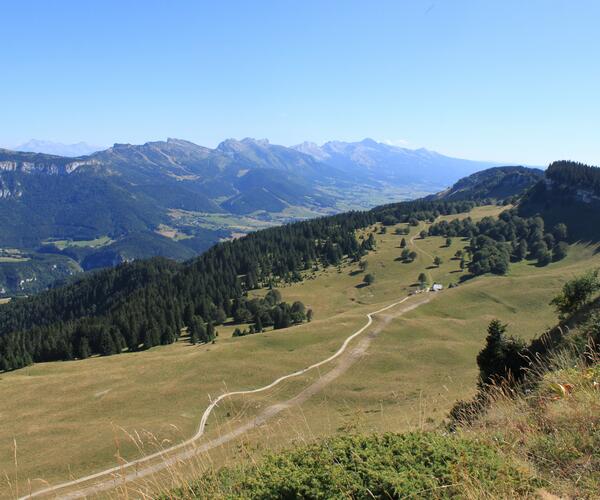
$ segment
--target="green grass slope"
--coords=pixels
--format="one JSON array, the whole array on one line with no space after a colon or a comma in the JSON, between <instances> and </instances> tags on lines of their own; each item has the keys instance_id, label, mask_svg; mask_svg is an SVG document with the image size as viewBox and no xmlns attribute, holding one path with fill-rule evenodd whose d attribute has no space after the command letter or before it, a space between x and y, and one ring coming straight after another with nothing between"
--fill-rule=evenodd
<instances>
[{"instance_id":1,"label":"green grass slope","mask_svg":"<svg viewBox=\"0 0 600 500\"><path fill-rule=\"evenodd\" d=\"M369 272L376 276L373 286L360 286L363 276L355 263L309 272L306 280L285 286L280 290L287 301L301 300L316 313L314 321L291 329L231 339L232 327L219 327L220 334L215 345L192 346L182 341L147 351L71 362L41 363L0 376L0 396L5 403L1 414L12 416L0 430L0 472L6 479L1 486L2 495L8 495L16 480L23 492L31 478L33 488L41 487L40 477L52 483L94 472L115 464L115 454L128 460L188 437L195 432L199 417L213 397L225 391L263 386L282 375L319 361L337 350L346 337L365 323L365 314L406 296L423 270L434 280L447 285L460 281L459 263L451 258L466 242L455 239L449 248L441 237L414 238L418 259L408 264L398 261L400 238L393 230L405 224L391 227L382 235L379 226L364 231L366 235L375 230L377 249L366 257ZM351 432L396 432L433 429L442 422L456 400L469 398L474 392L477 372L474 358L483 345L486 325L493 316L510 321L516 331L529 337L553 324L554 314L548 303L565 280L600 261L592 246L574 245L566 259L541 269L527 262L513 266L508 277L482 276L437 295L429 304L390 320L372 342L366 356L322 391L282 413L280 417L212 452L208 464L212 468L249 459L258 460L263 453L287 448L294 443ZM218 436L253 418L263 407L293 397L320 377L325 371L306 374L258 397L242 397L222 403L209 421L207 438ZM479 207L470 214L474 219L497 214L503 207ZM435 254L443 258L441 266L428 269ZM17 444L18 469L15 473L13 438ZM418 234L424 225L412 228L407 240ZM163 486L173 485L173 479L161 478Z\"/></svg>"}]
</instances>

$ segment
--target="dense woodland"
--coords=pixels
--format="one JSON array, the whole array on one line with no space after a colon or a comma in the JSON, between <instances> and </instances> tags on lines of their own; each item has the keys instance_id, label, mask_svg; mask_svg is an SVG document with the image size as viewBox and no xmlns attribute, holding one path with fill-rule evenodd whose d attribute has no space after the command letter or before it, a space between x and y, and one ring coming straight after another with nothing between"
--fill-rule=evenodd
<instances>
[{"instance_id":1,"label":"dense woodland","mask_svg":"<svg viewBox=\"0 0 600 500\"><path fill-rule=\"evenodd\" d=\"M355 231L379 221L388 226L400 222L415 224L420 220L433 220L438 216L468 211L477 204L469 201L449 202L419 200L383 206L369 211L345 213L258 231L239 239L218 244L194 260L181 264L159 258L136 261L86 276L75 283L28 298L18 299L0 307L0 370L16 369L36 361L66 360L98 354L106 355L149 348L156 345L171 343L178 339L182 330L187 327L194 341L205 342L212 340L215 334L215 326L232 317L239 322L251 319L258 330L254 304L245 297L248 291L259 288L271 288L282 282L302 281L304 271L320 266L325 267L338 264L344 259L358 260L375 245L373 234L359 239ZM293 305L273 304L267 312L274 327L296 323L298 318ZM269 319L261 316L262 328L269 325ZM253 317L240 313L240 309L249 311Z\"/></svg>"},{"instance_id":2,"label":"dense woodland","mask_svg":"<svg viewBox=\"0 0 600 500\"><path fill-rule=\"evenodd\" d=\"M547 230L544 221L541 217L524 218L518 215L516 210L508 210L501 213L498 218L486 217L475 223L470 217L461 220L441 221L429 227L429 234L439 236L468 238L470 242L466 249L471 258L467 269L474 275L479 275L487 273L504 274L508 271L510 262L516 262L526 259L536 260L538 266L544 266L553 261L561 260L566 256L568 247L566 242L568 235L567 226L562 222Z\"/></svg>"},{"instance_id":3,"label":"dense woodland","mask_svg":"<svg viewBox=\"0 0 600 500\"><path fill-rule=\"evenodd\" d=\"M545 177L558 184L570 187L579 187L586 190L591 190L595 193L600 195L600 168L586 165L582 163L567 161L558 161L551 164L546 171Z\"/></svg>"}]
</instances>

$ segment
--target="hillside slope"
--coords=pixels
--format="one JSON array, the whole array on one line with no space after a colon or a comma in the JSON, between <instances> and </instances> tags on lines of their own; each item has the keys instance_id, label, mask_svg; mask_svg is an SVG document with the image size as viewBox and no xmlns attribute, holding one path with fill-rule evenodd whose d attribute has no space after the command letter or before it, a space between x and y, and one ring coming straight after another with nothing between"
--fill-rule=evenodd
<instances>
[{"instance_id":1,"label":"hillside slope","mask_svg":"<svg viewBox=\"0 0 600 500\"><path fill-rule=\"evenodd\" d=\"M501 201L522 194L543 178L544 174L542 170L518 166L508 166L504 167L495 167L480 171L461 179L447 189L429 197L429 199L459 200L464 199L491 199Z\"/></svg>"},{"instance_id":2,"label":"hillside slope","mask_svg":"<svg viewBox=\"0 0 600 500\"><path fill-rule=\"evenodd\" d=\"M397 317L394 310L378 317L366 336L347 346L349 356L368 338L369 350L333 382L301 403L293 403L274 418L214 451L205 461L204 456L180 466L194 468L200 461L212 470L224 463L223 456L239 464L250 453L256 464L263 453L294 445L298 440L311 442L315 437L358 432L393 432L433 427L440 422L456 400L471 397L476 383L475 357L484 342L486 325L495 316L511 323L519 334L528 335L543 331L554 317L548 302L565 280L600 258L584 245L574 245L565 259L540 268L528 260L512 264L507 276L489 275L461 282L467 273L453 256L468 244L456 236L448 247L443 236L418 236L431 225L425 222L417 225L370 226L357 232L359 242L373 233L377 246L361 259L368 264L365 271L349 258L337 265L301 271L304 280L275 283L287 301L301 301L315 310L311 324L239 338L231 336L237 325L219 325L216 344L191 345L184 333L176 343L139 352L60 363L38 363L25 369L3 374L0 390L6 413L16 417L1 429L0 470L13 475L12 440L16 437L19 453L19 478L26 489L26 478L43 478L53 484L117 466L114 434L120 435L118 455L128 461L163 448L159 443L178 443L196 433L200 416L213 399L224 392L257 388L332 355L349 335L364 325L366 313L388 306L418 287L417 276L423 271L431 282L460 285L435 295L411 297L408 301L432 298L427 304ZM208 422L206 439L201 446L250 423L268 407L290 400L338 368L334 363L265 393L222 401ZM469 212L440 216L440 220L464 219L468 214L475 224L489 217L496 219L504 207L480 206ZM402 237L418 255L413 262L400 261ZM173 477L170 470L148 481L169 489ZM141 433L144 451L126 435L144 428L157 438ZM133 274L123 277L123 281L144 281L140 268ZM264 296L266 289L249 290L249 299ZM367 287L362 285L366 273L375 275L375 282ZM145 479L132 483L132 489L144 488ZM41 481L32 480L31 489L45 488ZM443 259L438 267L431 265L435 255ZM9 486L0 480L0 488Z\"/></svg>"},{"instance_id":3,"label":"hillside slope","mask_svg":"<svg viewBox=\"0 0 600 500\"><path fill-rule=\"evenodd\" d=\"M553 162L546 171L544 179L539 182L529 191L520 204L519 212L525 216L539 214L551 224L562 222L569 224L571 240L600 241L600 168L569 161Z\"/></svg>"}]
</instances>

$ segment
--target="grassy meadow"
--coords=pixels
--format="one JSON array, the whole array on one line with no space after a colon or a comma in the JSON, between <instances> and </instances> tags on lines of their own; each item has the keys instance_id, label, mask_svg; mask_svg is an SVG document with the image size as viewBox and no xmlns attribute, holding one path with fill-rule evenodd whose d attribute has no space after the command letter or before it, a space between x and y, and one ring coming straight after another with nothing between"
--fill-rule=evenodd
<instances>
[{"instance_id":1,"label":"grassy meadow","mask_svg":"<svg viewBox=\"0 0 600 500\"><path fill-rule=\"evenodd\" d=\"M449 248L442 237L414 238L413 245L419 256L410 265L398 261L400 239L391 226L384 235L376 227L377 249L368 256L368 272L376 276L373 286L361 286L363 275L354 264L320 270L303 282L280 288L285 301L301 300L315 312L313 322L280 331L231 339L232 327L220 327L217 343L194 347L182 341L147 351L81 361L42 363L0 376L0 497L14 497L18 486L20 492L42 487L42 479L54 484L116 465L120 456L129 459L141 456L137 443L148 443L143 453L174 444L192 435L210 398L226 391L263 386L282 375L319 361L337 350L345 338L366 323L365 314L405 297L414 287L419 273L425 270L430 280L442 283L446 289L415 310L388 319L370 345L367 353L323 390L279 414L273 420L211 454L212 467L256 453L352 429L397 431L430 428L440 423L454 402L474 394L477 371L475 356L484 343L486 326L494 316L510 324L510 332L529 339L554 323L555 317L548 303L566 279L600 263L600 258L589 245L573 245L566 260L539 268L527 262L512 265L508 277L483 276L447 290L449 283L458 283L462 273L453 255L467 243L456 237ZM270 404L291 399L328 370L326 366L254 397L237 397L223 403L209 420L208 437L222 434L236 424L248 420ZM499 213L503 207L478 207L471 215L476 218ZM439 268L432 265L433 255L444 259ZM407 241L420 232L424 223L405 237Z\"/></svg>"}]
</instances>

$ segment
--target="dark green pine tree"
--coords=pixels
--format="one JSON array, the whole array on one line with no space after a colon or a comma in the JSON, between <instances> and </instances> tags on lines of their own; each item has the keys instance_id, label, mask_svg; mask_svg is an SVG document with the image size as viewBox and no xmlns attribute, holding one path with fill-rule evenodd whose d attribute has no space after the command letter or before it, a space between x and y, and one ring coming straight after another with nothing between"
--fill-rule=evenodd
<instances>
[{"instance_id":1,"label":"dark green pine tree","mask_svg":"<svg viewBox=\"0 0 600 500\"><path fill-rule=\"evenodd\" d=\"M112 337L108 329L102 328L100 335L100 354L104 356L115 354L117 350Z\"/></svg>"}]
</instances>

